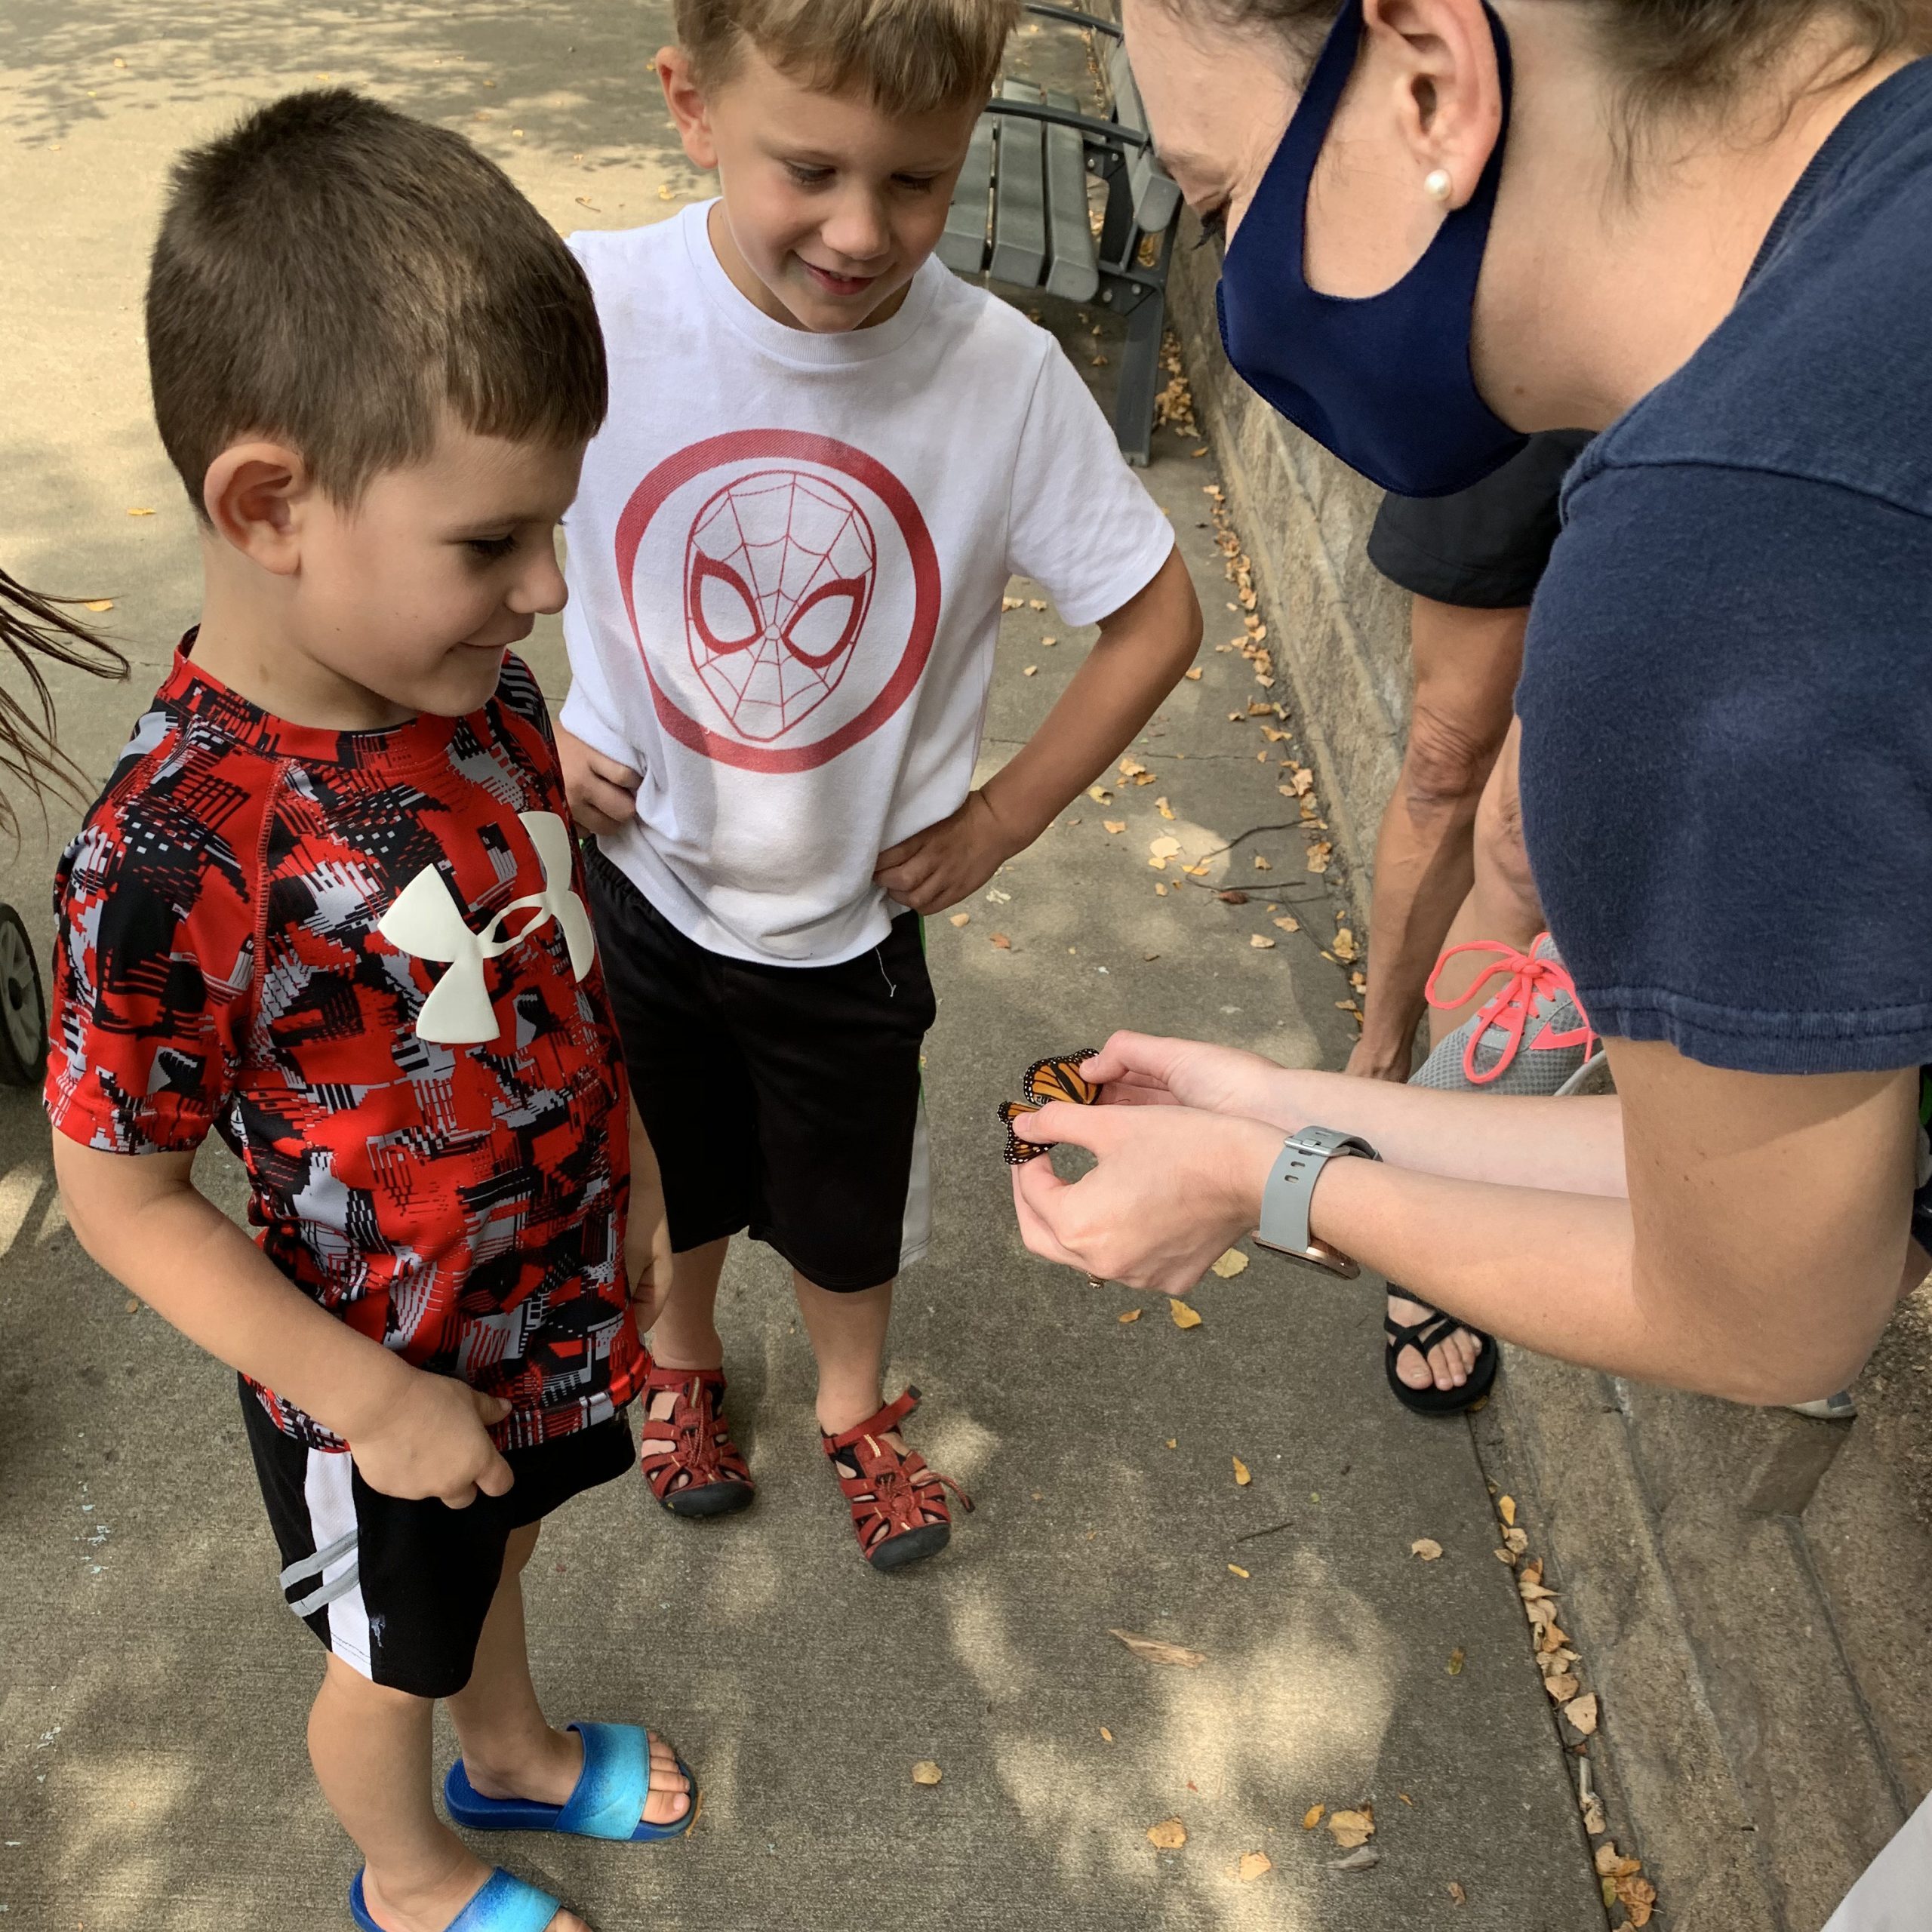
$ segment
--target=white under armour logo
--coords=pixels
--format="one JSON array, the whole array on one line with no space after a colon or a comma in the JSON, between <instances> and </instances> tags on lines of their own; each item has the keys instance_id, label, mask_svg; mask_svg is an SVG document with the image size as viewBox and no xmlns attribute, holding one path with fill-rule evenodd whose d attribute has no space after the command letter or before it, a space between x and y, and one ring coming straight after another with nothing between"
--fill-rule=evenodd
<instances>
[{"instance_id":1,"label":"white under armour logo","mask_svg":"<svg viewBox=\"0 0 1932 1932\"><path fill-rule=\"evenodd\" d=\"M544 876L543 891L512 901L481 934L468 928L459 905L434 865L424 867L397 897L377 928L383 937L411 957L448 964L448 969L422 1006L414 1031L424 1041L446 1044L481 1044L497 1038L501 1032L486 987L483 965L535 934L554 915L562 930L574 976L581 981L595 958L594 941L587 909L571 888L571 836L563 820L551 812L519 814L520 821L537 850ZM526 910L536 915L512 934L505 932L506 922Z\"/></svg>"}]
</instances>

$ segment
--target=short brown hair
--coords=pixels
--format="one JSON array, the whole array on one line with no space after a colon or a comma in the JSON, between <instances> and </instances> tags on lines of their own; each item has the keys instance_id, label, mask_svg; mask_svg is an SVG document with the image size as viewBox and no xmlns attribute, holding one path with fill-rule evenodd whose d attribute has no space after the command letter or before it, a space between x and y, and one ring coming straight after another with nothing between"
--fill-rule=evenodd
<instances>
[{"instance_id":1,"label":"short brown hair","mask_svg":"<svg viewBox=\"0 0 1932 1932\"><path fill-rule=\"evenodd\" d=\"M428 457L445 407L475 433L568 445L594 435L607 408L603 343L587 278L558 236L502 171L458 134L418 122L344 88L293 94L249 115L228 133L178 159L147 283L146 323L153 405L162 440L199 512L207 469L223 448L251 435L283 439L300 451L318 486L334 500L352 503L374 475Z\"/></svg>"},{"instance_id":2,"label":"short brown hair","mask_svg":"<svg viewBox=\"0 0 1932 1932\"><path fill-rule=\"evenodd\" d=\"M743 43L748 42L786 75L831 94L863 91L882 111L896 115L920 114L987 99L1020 8L1019 0L677 0L675 23L700 85L715 85L729 78Z\"/></svg>"}]
</instances>

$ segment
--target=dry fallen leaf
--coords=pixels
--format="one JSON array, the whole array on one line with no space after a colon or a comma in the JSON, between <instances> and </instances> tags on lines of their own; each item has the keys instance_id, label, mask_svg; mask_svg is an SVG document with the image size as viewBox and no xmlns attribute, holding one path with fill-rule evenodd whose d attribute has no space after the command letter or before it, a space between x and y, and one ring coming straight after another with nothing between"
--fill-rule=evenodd
<instances>
[{"instance_id":1,"label":"dry fallen leaf","mask_svg":"<svg viewBox=\"0 0 1932 1932\"><path fill-rule=\"evenodd\" d=\"M1257 1850L1247 1853L1241 1857L1236 1869L1236 1875L1241 1883L1253 1882L1272 1869L1271 1860L1264 1852Z\"/></svg>"},{"instance_id":2,"label":"dry fallen leaf","mask_svg":"<svg viewBox=\"0 0 1932 1932\"><path fill-rule=\"evenodd\" d=\"M1088 795L1096 802L1104 804L1113 802L1113 793L1097 783L1088 788Z\"/></svg>"},{"instance_id":3,"label":"dry fallen leaf","mask_svg":"<svg viewBox=\"0 0 1932 1932\"><path fill-rule=\"evenodd\" d=\"M1211 1264L1211 1272L1218 1278L1223 1279L1232 1278L1245 1271L1249 1264L1247 1256L1239 1249L1230 1248L1226 1251Z\"/></svg>"},{"instance_id":4,"label":"dry fallen leaf","mask_svg":"<svg viewBox=\"0 0 1932 1932\"><path fill-rule=\"evenodd\" d=\"M1307 855L1307 869L1312 873L1323 874L1327 870L1332 858L1333 848L1331 841L1323 840L1315 841L1309 847Z\"/></svg>"},{"instance_id":5,"label":"dry fallen leaf","mask_svg":"<svg viewBox=\"0 0 1932 1932\"><path fill-rule=\"evenodd\" d=\"M1343 963L1352 964L1358 956L1354 936L1349 928L1343 928L1337 931L1333 945L1334 956Z\"/></svg>"},{"instance_id":6,"label":"dry fallen leaf","mask_svg":"<svg viewBox=\"0 0 1932 1932\"><path fill-rule=\"evenodd\" d=\"M1624 1906L1632 1928L1642 1928L1648 1924L1655 1906L1657 1895L1654 1887L1647 1879L1634 1876L1619 1880L1614 1887L1616 1900Z\"/></svg>"},{"instance_id":7,"label":"dry fallen leaf","mask_svg":"<svg viewBox=\"0 0 1932 1932\"><path fill-rule=\"evenodd\" d=\"M1278 943L1273 939L1260 934L1254 934L1250 936L1250 944L1251 948L1256 949L1273 949Z\"/></svg>"},{"instance_id":8,"label":"dry fallen leaf","mask_svg":"<svg viewBox=\"0 0 1932 1932\"><path fill-rule=\"evenodd\" d=\"M1137 1657L1151 1663L1186 1669L1195 1669L1206 1661L1205 1654L1165 1641L1133 1633L1118 1629L1110 1629L1109 1633Z\"/></svg>"},{"instance_id":9,"label":"dry fallen leaf","mask_svg":"<svg viewBox=\"0 0 1932 1932\"><path fill-rule=\"evenodd\" d=\"M1187 1842L1187 1835L1184 1824L1177 1817L1172 1817L1151 1826L1146 1833L1148 1839L1158 1850L1168 1850L1180 1849Z\"/></svg>"},{"instance_id":10,"label":"dry fallen leaf","mask_svg":"<svg viewBox=\"0 0 1932 1932\"><path fill-rule=\"evenodd\" d=\"M1447 1673L1452 1676L1459 1676L1463 1672L1466 1660L1466 1651L1460 1647L1452 1651L1447 1668Z\"/></svg>"},{"instance_id":11,"label":"dry fallen leaf","mask_svg":"<svg viewBox=\"0 0 1932 1932\"><path fill-rule=\"evenodd\" d=\"M1325 1806L1318 1804L1311 1807L1304 1816L1302 1823L1303 1830L1312 1830L1320 1823L1325 1812Z\"/></svg>"},{"instance_id":12,"label":"dry fallen leaf","mask_svg":"<svg viewBox=\"0 0 1932 1932\"><path fill-rule=\"evenodd\" d=\"M1450 1897L1453 1903L1458 1906L1466 1903L1466 1895L1462 1884L1455 1881L1448 1881L1447 1887Z\"/></svg>"},{"instance_id":13,"label":"dry fallen leaf","mask_svg":"<svg viewBox=\"0 0 1932 1932\"><path fill-rule=\"evenodd\" d=\"M1440 1558L1444 1553L1442 1546L1433 1539L1423 1537L1414 1540L1411 1546L1411 1553L1425 1562L1432 1562Z\"/></svg>"},{"instance_id":14,"label":"dry fallen leaf","mask_svg":"<svg viewBox=\"0 0 1932 1932\"><path fill-rule=\"evenodd\" d=\"M1148 768L1131 756L1123 756L1118 764L1117 769L1120 776L1125 779L1135 779L1146 774Z\"/></svg>"},{"instance_id":15,"label":"dry fallen leaf","mask_svg":"<svg viewBox=\"0 0 1932 1932\"><path fill-rule=\"evenodd\" d=\"M156 513L153 509L148 507L134 507L128 509L127 515L134 518L143 518L153 515Z\"/></svg>"},{"instance_id":16,"label":"dry fallen leaf","mask_svg":"<svg viewBox=\"0 0 1932 1932\"><path fill-rule=\"evenodd\" d=\"M1099 1727L1100 1735L1103 1740L1110 1743L1114 1742L1114 1735L1108 1727L1103 1725Z\"/></svg>"},{"instance_id":17,"label":"dry fallen leaf","mask_svg":"<svg viewBox=\"0 0 1932 1932\"><path fill-rule=\"evenodd\" d=\"M1056 636L1044 636L1040 640L1042 648L1054 648L1059 641Z\"/></svg>"},{"instance_id":18,"label":"dry fallen leaf","mask_svg":"<svg viewBox=\"0 0 1932 1932\"><path fill-rule=\"evenodd\" d=\"M942 1781L943 1773L937 1762L928 1760L918 1762L912 1767L911 1776L914 1784L926 1786L936 1786Z\"/></svg>"},{"instance_id":19,"label":"dry fallen leaf","mask_svg":"<svg viewBox=\"0 0 1932 1932\"><path fill-rule=\"evenodd\" d=\"M1518 1556L1526 1553L1527 1546L1527 1533L1519 1527L1512 1527L1506 1530L1504 1535L1505 1546Z\"/></svg>"},{"instance_id":20,"label":"dry fallen leaf","mask_svg":"<svg viewBox=\"0 0 1932 1932\"><path fill-rule=\"evenodd\" d=\"M1338 1847L1346 1851L1364 1844L1376 1831L1372 1814L1367 1810L1343 1810L1331 1814L1327 1821L1327 1827Z\"/></svg>"},{"instance_id":21,"label":"dry fallen leaf","mask_svg":"<svg viewBox=\"0 0 1932 1932\"><path fill-rule=\"evenodd\" d=\"M1498 1499L1498 1512L1506 1528L1514 1527L1516 1521L1516 1505L1513 1497L1504 1494Z\"/></svg>"},{"instance_id":22,"label":"dry fallen leaf","mask_svg":"<svg viewBox=\"0 0 1932 1932\"><path fill-rule=\"evenodd\" d=\"M1141 1317L1143 1310L1136 1308L1121 1312L1116 1319L1123 1324L1137 1321Z\"/></svg>"},{"instance_id":23,"label":"dry fallen leaf","mask_svg":"<svg viewBox=\"0 0 1932 1932\"><path fill-rule=\"evenodd\" d=\"M1283 931L1291 933L1297 932L1300 929L1298 920L1292 915L1284 915L1274 919L1272 923Z\"/></svg>"},{"instance_id":24,"label":"dry fallen leaf","mask_svg":"<svg viewBox=\"0 0 1932 1932\"><path fill-rule=\"evenodd\" d=\"M1220 891L1216 896L1223 903L1234 905L1242 905L1250 903L1250 895L1238 889L1228 889Z\"/></svg>"},{"instance_id":25,"label":"dry fallen leaf","mask_svg":"<svg viewBox=\"0 0 1932 1932\"><path fill-rule=\"evenodd\" d=\"M1127 821L1104 819L1102 822L1105 830L1110 835L1118 835L1127 830Z\"/></svg>"},{"instance_id":26,"label":"dry fallen leaf","mask_svg":"<svg viewBox=\"0 0 1932 1932\"><path fill-rule=\"evenodd\" d=\"M1190 681L1199 681L1204 675L1201 667L1196 666L1189 669L1183 673L1184 678Z\"/></svg>"},{"instance_id":27,"label":"dry fallen leaf","mask_svg":"<svg viewBox=\"0 0 1932 1932\"><path fill-rule=\"evenodd\" d=\"M1258 871L1266 872L1272 869L1272 864L1265 857L1257 854L1254 860L1254 869Z\"/></svg>"},{"instance_id":28,"label":"dry fallen leaf","mask_svg":"<svg viewBox=\"0 0 1932 1932\"><path fill-rule=\"evenodd\" d=\"M1245 1487L1251 1484L1252 1477L1251 1469L1238 1456L1231 1457L1235 1483L1238 1486Z\"/></svg>"},{"instance_id":29,"label":"dry fallen leaf","mask_svg":"<svg viewBox=\"0 0 1932 1932\"><path fill-rule=\"evenodd\" d=\"M1150 841L1149 849L1151 854L1162 860L1179 854L1182 848L1180 841L1171 835L1164 835Z\"/></svg>"},{"instance_id":30,"label":"dry fallen leaf","mask_svg":"<svg viewBox=\"0 0 1932 1932\"><path fill-rule=\"evenodd\" d=\"M90 612L100 614L112 611L115 608L114 601L110 598L86 601L84 608Z\"/></svg>"},{"instance_id":31,"label":"dry fallen leaf","mask_svg":"<svg viewBox=\"0 0 1932 1932\"><path fill-rule=\"evenodd\" d=\"M1560 1671L1546 1676L1543 1687L1553 1701L1566 1706L1572 1701L1578 1698L1581 1687L1578 1678L1566 1671Z\"/></svg>"},{"instance_id":32,"label":"dry fallen leaf","mask_svg":"<svg viewBox=\"0 0 1932 1932\"><path fill-rule=\"evenodd\" d=\"M1177 815L1166 796L1158 796L1155 801L1158 811L1163 819L1170 821L1175 820Z\"/></svg>"},{"instance_id":33,"label":"dry fallen leaf","mask_svg":"<svg viewBox=\"0 0 1932 1932\"><path fill-rule=\"evenodd\" d=\"M1038 667L1035 665L1031 665L1023 668L1022 675L1027 677L1031 677L1037 674Z\"/></svg>"},{"instance_id":34,"label":"dry fallen leaf","mask_svg":"<svg viewBox=\"0 0 1932 1932\"><path fill-rule=\"evenodd\" d=\"M1044 612L1049 608L1044 600L1034 598L1028 600L1028 607L1037 612Z\"/></svg>"},{"instance_id":35,"label":"dry fallen leaf","mask_svg":"<svg viewBox=\"0 0 1932 1932\"><path fill-rule=\"evenodd\" d=\"M1244 1580L1251 1579L1251 1574L1248 1570L1230 1562L1226 1567L1230 1573Z\"/></svg>"},{"instance_id":36,"label":"dry fallen leaf","mask_svg":"<svg viewBox=\"0 0 1932 1932\"><path fill-rule=\"evenodd\" d=\"M1174 1326L1184 1331L1200 1326L1204 1318L1198 1310L1178 1297L1170 1300L1170 1311Z\"/></svg>"},{"instance_id":37,"label":"dry fallen leaf","mask_svg":"<svg viewBox=\"0 0 1932 1932\"><path fill-rule=\"evenodd\" d=\"M1599 1723L1599 1707L1596 1694L1591 1692L1575 1698L1563 1706L1563 1715L1580 1734L1586 1737L1595 1734Z\"/></svg>"},{"instance_id":38,"label":"dry fallen leaf","mask_svg":"<svg viewBox=\"0 0 1932 1932\"><path fill-rule=\"evenodd\" d=\"M1009 937L1002 933L995 933L990 936L989 943L998 949L1010 951L1013 944Z\"/></svg>"},{"instance_id":39,"label":"dry fallen leaf","mask_svg":"<svg viewBox=\"0 0 1932 1932\"><path fill-rule=\"evenodd\" d=\"M1002 612L1013 611L1024 608L1026 601L1021 598L1002 598L1001 607Z\"/></svg>"},{"instance_id":40,"label":"dry fallen leaf","mask_svg":"<svg viewBox=\"0 0 1932 1932\"><path fill-rule=\"evenodd\" d=\"M954 928L962 928L970 923L971 915L969 912L961 912L951 915L949 922Z\"/></svg>"}]
</instances>

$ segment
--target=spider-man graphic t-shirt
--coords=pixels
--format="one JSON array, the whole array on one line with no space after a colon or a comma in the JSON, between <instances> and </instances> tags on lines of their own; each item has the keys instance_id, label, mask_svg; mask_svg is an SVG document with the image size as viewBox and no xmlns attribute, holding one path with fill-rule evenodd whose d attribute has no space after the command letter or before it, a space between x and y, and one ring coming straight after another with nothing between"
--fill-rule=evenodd
<instances>
[{"instance_id":1,"label":"spider-man graphic t-shirt","mask_svg":"<svg viewBox=\"0 0 1932 1932\"><path fill-rule=\"evenodd\" d=\"M1004 589L1015 574L1040 583L1069 627L1109 616L1148 584L1173 549L1172 530L1119 454L1109 423L1054 340L1017 311L928 260L887 321L841 334L816 334L778 322L745 297L715 258L707 204L651 228L571 238L594 287L611 362L612 410L589 449L568 525L571 601L564 617L574 681L561 721L595 749L642 773L635 820L601 845L663 916L703 947L739 959L832 965L879 943L896 910L872 881L879 852L953 813L966 799L978 752Z\"/></svg>"},{"instance_id":2,"label":"spider-man graphic t-shirt","mask_svg":"<svg viewBox=\"0 0 1932 1932\"><path fill-rule=\"evenodd\" d=\"M527 1447L601 1421L629 1400L643 1358L629 1311L622 1240L629 1186L628 1091L608 1016L543 701L527 668L512 657L487 707L463 719L422 716L389 731L337 733L276 720L194 667L189 640L60 865L48 1107L55 1128L78 1143L122 1155L192 1150L214 1131L248 1171L251 1217L266 1257L310 1297L416 1364L509 1400L513 1412L493 1432L503 1448ZM317 1448L341 1446L312 1417L260 1390L279 1427Z\"/></svg>"}]
</instances>

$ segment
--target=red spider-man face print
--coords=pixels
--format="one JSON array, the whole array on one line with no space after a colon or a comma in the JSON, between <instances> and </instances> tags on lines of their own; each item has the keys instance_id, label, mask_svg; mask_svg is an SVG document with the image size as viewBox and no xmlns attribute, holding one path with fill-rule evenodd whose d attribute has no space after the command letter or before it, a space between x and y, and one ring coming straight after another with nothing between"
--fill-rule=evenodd
<instances>
[{"instance_id":1,"label":"red spider-man face print","mask_svg":"<svg viewBox=\"0 0 1932 1932\"><path fill-rule=\"evenodd\" d=\"M745 738L764 743L780 737L826 701L841 682L872 601L878 556L872 525L853 497L827 478L801 469L750 472L719 489L697 512L687 546L685 617L691 658L707 690Z\"/></svg>"},{"instance_id":2,"label":"red spider-man face print","mask_svg":"<svg viewBox=\"0 0 1932 1932\"><path fill-rule=\"evenodd\" d=\"M849 445L817 434L774 429L731 432L693 443L657 464L633 490L614 532L614 563L660 724L676 742L716 762L757 772L796 772L820 767L869 737L905 707L923 675L936 638L941 592L938 558L920 509L903 485L878 460Z\"/></svg>"}]
</instances>

